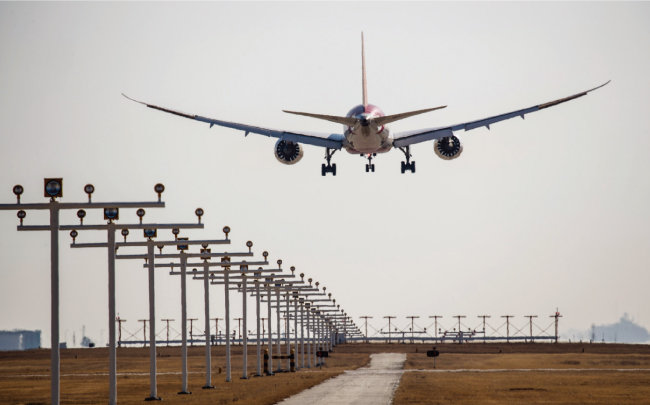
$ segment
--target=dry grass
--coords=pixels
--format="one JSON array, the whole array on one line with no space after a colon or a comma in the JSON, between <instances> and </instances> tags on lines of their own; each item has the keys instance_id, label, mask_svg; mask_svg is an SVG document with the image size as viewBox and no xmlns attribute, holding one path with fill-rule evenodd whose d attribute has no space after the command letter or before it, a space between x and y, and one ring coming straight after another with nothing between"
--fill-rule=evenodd
<instances>
[{"instance_id":1,"label":"dry grass","mask_svg":"<svg viewBox=\"0 0 650 405\"><path fill-rule=\"evenodd\" d=\"M403 375L393 401L395 405L414 404L625 404L650 404L650 371L632 371L636 369L650 369L650 353L647 346L637 345L523 345L481 345L469 345L437 346L441 353L436 362L436 369L444 372L426 372L410 371ZM418 349L418 353L408 353L405 368L411 370L433 369L433 360ZM448 372L444 370L458 370L499 369L503 370L542 369L558 369L567 371L554 371ZM631 371L610 371L613 369L626 369ZM574 369L589 369L584 371L571 371Z\"/></svg>"},{"instance_id":2,"label":"dry grass","mask_svg":"<svg viewBox=\"0 0 650 405\"><path fill-rule=\"evenodd\" d=\"M279 373L274 376L241 380L242 348L233 347L232 382L225 383L225 353L223 347L212 348L212 382L216 390L201 390L205 382L204 346L190 348L188 357L189 389L194 394L186 396L176 395L181 387L181 375L177 374L180 369L180 347L158 347L158 394L166 403L190 405L199 404L271 404L350 369L368 364L370 353L387 352L407 353L406 371L396 393L394 404L509 404L514 403L573 404L650 403L650 371L604 371L610 369L650 369L650 345L574 344L454 344L436 345L441 354L436 363L439 370L478 369L602 369L598 371L509 371L485 373L469 372L419 372L433 367L433 361L424 354L432 345L386 344L350 344L338 346L323 369L304 369L294 373ZM22 352L0 352L0 405L50 404L49 349ZM91 349L70 349L61 351L61 404L106 404L108 395L107 366L108 352L106 348ZM118 373L138 373L138 375L118 375L118 403L123 404L142 404L149 393L149 348L123 348L118 350ZM255 374L255 347L250 347L248 355L248 375Z\"/></svg>"},{"instance_id":3,"label":"dry grass","mask_svg":"<svg viewBox=\"0 0 650 405\"><path fill-rule=\"evenodd\" d=\"M188 387L193 395L177 395L181 388L181 374L165 374L167 372L178 373L181 365L180 347L160 347L157 352L157 393L166 403L190 405L201 404L272 404L341 373L347 369L353 369L366 365L370 359L367 353L339 355L333 352L322 369L303 369L295 373L277 373L273 376L261 377L252 377L256 370L255 347L249 348L248 357L249 380L242 380L242 347L234 347L232 354L232 382L225 382L225 352L223 347L212 348L212 384L216 389L205 390L201 388L206 383L204 347L192 347L188 352ZM49 350L35 350L24 352L0 352L0 405L50 404ZM94 349L70 349L61 351L61 404L106 404L108 396L108 351L104 348ZM118 350L118 373L139 373L135 375L118 375L118 403L123 404L142 404L145 397L149 397L149 348L127 348ZM276 359L273 368L277 367Z\"/></svg>"},{"instance_id":4,"label":"dry grass","mask_svg":"<svg viewBox=\"0 0 650 405\"><path fill-rule=\"evenodd\" d=\"M622 372L589 371L585 372L515 372L489 373L442 373L408 372L403 375L394 399L394 405L417 404L554 404L650 404L650 372Z\"/></svg>"}]
</instances>

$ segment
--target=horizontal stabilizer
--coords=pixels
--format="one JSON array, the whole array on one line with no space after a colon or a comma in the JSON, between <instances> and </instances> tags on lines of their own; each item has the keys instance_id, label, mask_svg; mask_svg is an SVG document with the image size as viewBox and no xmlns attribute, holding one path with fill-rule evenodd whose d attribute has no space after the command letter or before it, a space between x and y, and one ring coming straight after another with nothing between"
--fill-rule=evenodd
<instances>
[{"instance_id":1,"label":"horizontal stabilizer","mask_svg":"<svg viewBox=\"0 0 650 405\"><path fill-rule=\"evenodd\" d=\"M356 125L358 121L356 118L349 117L335 116L319 114L308 113L304 112L299 112L283 110L283 112L292 114L305 116L320 119L329 121L333 122L352 127Z\"/></svg>"},{"instance_id":2,"label":"horizontal stabilizer","mask_svg":"<svg viewBox=\"0 0 650 405\"><path fill-rule=\"evenodd\" d=\"M413 111L397 114L374 118L372 121L379 126L385 125L390 123L410 117L416 115L444 108L446 108L446 105L437 107L419 110Z\"/></svg>"}]
</instances>

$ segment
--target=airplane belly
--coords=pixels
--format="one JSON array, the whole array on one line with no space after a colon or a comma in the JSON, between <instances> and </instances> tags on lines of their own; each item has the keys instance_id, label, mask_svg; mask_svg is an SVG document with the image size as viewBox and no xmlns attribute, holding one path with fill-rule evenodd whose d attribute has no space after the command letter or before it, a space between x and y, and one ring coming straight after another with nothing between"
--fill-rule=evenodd
<instances>
[{"instance_id":1,"label":"airplane belly","mask_svg":"<svg viewBox=\"0 0 650 405\"><path fill-rule=\"evenodd\" d=\"M376 153L381 153L386 152L391 149L392 144L388 138L389 130L385 129L380 132L371 132L367 133L353 132L348 132L346 135L347 142L346 149L349 153L357 154Z\"/></svg>"}]
</instances>

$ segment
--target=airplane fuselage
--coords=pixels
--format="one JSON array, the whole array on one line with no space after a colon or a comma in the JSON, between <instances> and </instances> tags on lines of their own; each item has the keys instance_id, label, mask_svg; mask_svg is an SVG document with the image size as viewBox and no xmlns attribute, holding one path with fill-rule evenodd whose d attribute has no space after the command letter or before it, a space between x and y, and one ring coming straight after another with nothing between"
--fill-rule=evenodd
<instances>
[{"instance_id":1,"label":"airplane fuselage","mask_svg":"<svg viewBox=\"0 0 650 405\"><path fill-rule=\"evenodd\" d=\"M353 127L345 126L344 134L345 138L343 145L346 151L352 154L363 154L384 153L389 151L392 147L392 141L389 130L384 125L378 126L373 123L373 119L386 115L376 106L368 104L366 105L358 105L352 108L346 116L352 118L358 118L358 124Z\"/></svg>"}]
</instances>

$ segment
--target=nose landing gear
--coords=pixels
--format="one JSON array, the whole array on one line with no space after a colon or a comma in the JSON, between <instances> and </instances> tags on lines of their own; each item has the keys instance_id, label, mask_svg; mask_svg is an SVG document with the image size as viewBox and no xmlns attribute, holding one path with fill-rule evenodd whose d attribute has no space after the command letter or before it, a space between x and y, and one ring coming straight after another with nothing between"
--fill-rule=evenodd
<instances>
[{"instance_id":1,"label":"nose landing gear","mask_svg":"<svg viewBox=\"0 0 650 405\"><path fill-rule=\"evenodd\" d=\"M403 174L407 171L411 171L411 173L415 173L416 169L415 165L415 161L411 162L410 159L412 156L410 153L410 149L409 145L404 147L400 147L399 149L404 153L406 160L401 162L401 173Z\"/></svg>"},{"instance_id":2,"label":"nose landing gear","mask_svg":"<svg viewBox=\"0 0 650 405\"><path fill-rule=\"evenodd\" d=\"M373 154L369 154L365 157L368 159L368 164L365 165L366 172L375 172L375 165L371 163L374 156L375 158L376 154L377 153L371 153Z\"/></svg>"}]
</instances>

